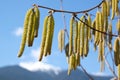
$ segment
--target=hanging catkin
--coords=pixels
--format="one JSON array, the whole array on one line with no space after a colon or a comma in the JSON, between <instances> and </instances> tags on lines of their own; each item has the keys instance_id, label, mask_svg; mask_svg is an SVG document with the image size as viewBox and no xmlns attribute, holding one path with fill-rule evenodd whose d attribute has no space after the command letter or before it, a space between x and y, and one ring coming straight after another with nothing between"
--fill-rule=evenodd
<instances>
[{"instance_id":1,"label":"hanging catkin","mask_svg":"<svg viewBox=\"0 0 120 80\"><path fill-rule=\"evenodd\" d=\"M77 43L78 31L78 24L77 20L75 21L74 22L74 28L73 32L74 36L72 37L74 38L73 41L74 39L73 43L74 53L77 53Z\"/></svg>"},{"instance_id":2,"label":"hanging catkin","mask_svg":"<svg viewBox=\"0 0 120 80\"><path fill-rule=\"evenodd\" d=\"M84 42L84 32L85 24L81 22L80 31L80 50L79 48L80 52L80 56L83 56ZM83 16L82 15L81 19L84 23L85 20L85 17Z\"/></svg>"},{"instance_id":3,"label":"hanging catkin","mask_svg":"<svg viewBox=\"0 0 120 80\"><path fill-rule=\"evenodd\" d=\"M34 9L36 17L36 23L34 35L36 38L38 35L39 26L40 16L40 12L37 5L36 7L35 5Z\"/></svg>"},{"instance_id":4,"label":"hanging catkin","mask_svg":"<svg viewBox=\"0 0 120 80\"><path fill-rule=\"evenodd\" d=\"M44 20L43 30L42 34L42 38L40 50L40 54L39 61L41 61L43 56L44 52L45 43L47 34L47 30L48 18L50 16L46 16Z\"/></svg>"},{"instance_id":5,"label":"hanging catkin","mask_svg":"<svg viewBox=\"0 0 120 80\"><path fill-rule=\"evenodd\" d=\"M26 42L27 34L28 30L28 26L30 15L31 14L33 10L31 9L29 9L26 14L24 22L24 27L22 37L22 39L19 52L18 53L18 57L21 57L24 51L25 46Z\"/></svg>"},{"instance_id":6,"label":"hanging catkin","mask_svg":"<svg viewBox=\"0 0 120 80\"><path fill-rule=\"evenodd\" d=\"M54 22L53 15L51 13L48 18L47 27L47 32L45 44L44 52L44 56L48 56L46 55L51 53L52 40L54 31Z\"/></svg>"},{"instance_id":7,"label":"hanging catkin","mask_svg":"<svg viewBox=\"0 0 120 80\"><path fill-rule=\"evenodd\" d=\"M50 24L51 23L50 29L51 27L50 36L49 42L48 53L46 54L50 55L51 53L52 45L54 32L54 27L55 23L53 15L51 14L50 16L51 18ZM48 24L48 26L49 26L49 25Z\"/></svg>"},{"instance_id":8,"label":"hanging catkin","mask_svg":"<svg viewBox=\"0 0 120 80\"><path fill-rule=\"evenodd\" d=\"M30 48L31 45L32 47L31 42L32 29L34 22L33 24L34 16L34 12L32 11L30 15L28 26L27 39L27 43Z\"/></svg>"},{"instance_id":9,"label":"hanging catkin","mask_svg":"<svg viewBox=\"0 0 120 80\"><path fill-rule=\"evenodd\" d=\"M71 55L73 50L73 27L74 17L72 15L72 18L70 20L70 33L69 37L70 35L69 40L69 55Z\"/></svg>"},{"instance_id":10,"label":"hanging catkin","mask_svg":"<svg viewBox=\"0 0 120 80\"><path fill-rule=\"evenodd\" d=\"M96 14L96 19L95 23L96 21L95 29L97 30L101 29L99 27L99 17L100 13L99 10ZM99 32L97 31L95 31L95 38L94 36L95 40L94 38L94 44L97 45L99 44Z\"/></svg>"},{"instance_id":11,"label":"hanging catkin","mask_svg":"<svg viewBox=\"0 0 120 80\"><path fill-rule=\"evenodd\" d=\"M84 42L83 53L85 57L87 57L89 50L89 42L88 37L89 39L88 35L89 35L88 31L89 27L88 28L86 24L84 27ZM86 19L85 18L85 23L88 24L88 20Z\"/></svg>"},{"instance_id":12,"label":"hanging catkin","mask_svg":"<svg viewBox=\"0 0 120 80\"><path fill-rule=\"evenodd\" d=\"M119 50L120 48L119 41L119 37L117 37L114 42L114 54L115 64L117 67L120 62L119 60L120 60L119 58L120 54Z\"/></svg>"},{"instance_id":13,"label":"hanging catkin","mask_svg":"<svg viewBox=\"0 0 120 80\"><path fill-rule=\"evenodd\" d=\"M115 14L115 0L111 0L112 6L112 11L111 18L113 21Z\"/></svg>"},{"instance_id":14,"label":"hanging catkin","mask_svg":"<svg viewBox=\"0 0 120 80\"><path fill-rule=\"evenodd\" d=\"M64 37L65 33L64 35L64 30L60 30L58 34L58 47L61 52L62 52L62 51L64 48L64 39L65 35Z\"/></svg>"},{"instance_id":15,"label":"hanging catkin","mask_svg":"<svg viewBox=\"0 0 120 80\"><path fill-rule=\"evenodd\" d=\"M92 26L92 22L91 17L92 16L88 15L88 25L91 26ZM88 38L90 41L91 37L91 30L92 29L88 28Z\"/></svg>"},{"instance_id":16,"label":"hanging catkin","mask_svg":"<svg viewBox=\"0 0 120 80\"><path fill-rule=\"evenodd\" d=\"M120 19L118 19L116 26L119 36L120 34Z\"/></svg>"}]
</instances>

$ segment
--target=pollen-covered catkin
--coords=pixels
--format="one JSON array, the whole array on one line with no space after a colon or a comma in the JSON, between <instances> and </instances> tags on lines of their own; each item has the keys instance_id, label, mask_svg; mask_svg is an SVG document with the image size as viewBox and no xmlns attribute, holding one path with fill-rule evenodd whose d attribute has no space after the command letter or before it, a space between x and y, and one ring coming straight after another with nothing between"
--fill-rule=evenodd
<instances>
[{"instance_id":1,"label":"pollen-covered catkin","mask_svg":"<svg viewBox=\"0 0 120 80\"><path fill-rule=\"evenodd\" d=\"M85 26L85 24L81 22L80 31L80 56L83 56L84 42L84 34L85 30L84 32ZM85 17L83 15L81 18L82 21L85 21Z\"/></svg>"},{"instance_id":2,"label":"pollen-covered catkin","mask_svg":"<svg viewBox=\"0 0 120 80\"><path fill-rule=\"evenodd\" d=\"M37 5L36 7L35 5L34 9L36 17L36 24L35 28L34 37L37 37L38 35L39 26L40 16L40 12Z\"/></svg>"},{"instance_id":3,"label":"pollen-covered catkin","mask_svg":"<svg viewBox=\"0 0 120 80\"><path fill-rule=\"evenodd\" d=\"M85 57L87 57L89 50L89 46L88 33L89 35L88 31L89 27L88 28L86 24L84 30L85 30L84 33L84 42L83 53ZM85 23L88 24L88 20L86 19L85 18Z\"/></svg>"},{"instance_id":4,"label":"pollen-covered catkin","mask_svg":"<svg viewBox=\"0 0 120 80\"><path fill-rule=\"evenodd\" d=\"M99 52L98 59L100 62L104 60L104 40L102 40L101 42L100 40L99 47Z\"/></svg>"},{"instance_id":5,"label":"pollen-covered catkin","mask_svg":"<svg viewBox=\"0 0 120 80\"><path fill-rule=\"evenodd\" d=\"M115 0L111 0L112 2L111 1L112 5L112 11L111 18L113 21L115 14Z\"/></svg>"},{"instance_id":6,"label":"pollen-covered catkin","mask_svg":"<svg viewBox=\"0 0 120 80\"><path fill-rule=\"evenodd\" d=\"M18 57L21 57L24 51L25 46L26 42L27 35L28 27L28 25L31 12L32 14L32 9L29 9L26 14L24 22L24 27L22 37L22 39L19 52L18 53Z\"/></svg>"},{"instance_id":7,"label":"pollen-covered catkin","mask_svg":"<svg viewBox=\"0 0 120 80\"><path fill-rule=\"evenodd\" d=\"M74 17L72 15L72 18L70 20L70 31L69 44L69 55L71 55L73 50L72 46L73 48L73 27Z\"/></svg>"},{"instance_id":8,"label":"pollen-covered catkin","mask_svg":"<svg viewBox=\"0 0 120 80\"><path fill-rule=\"evenodd\" d=\"M100 13L99 10L96 14L96 22L95 29L97 30L101 29L99 27L99 17ZM95 35L94 39L95 37L94 41L95 45L98 45L99 43L99 32L97 31L95 31Z\"/></svg>"},{"instance_id":9,"label":"pollen-covered catkin","mask_svg":"<svg viewBox=\"0 0 120 80\"><path fill-rule=\"evenodd\" d=\"M77 43L77 53L80 54L80 34L81 22L79 20L78 25L78 30Z\"/></svg>"},{"instance_id":10,"label":"pollen-covered catkin","mask_svg":"<svg viewBox=\"0 0 120 80\"><path fill-rule=\"evenodd\" d=\"M89 14L88 16L88 25L91 26L92 24L91 16ZM88 38L90 41L91 37L91 30L92 29L88 28Z\"/></svg>"},{"instance_id":11,"label":"pollen-covered catkin","mask_svg":"<svg viewBox=\"0 0 120 80\"><path fill-rule=\"evenodd\" d=\"M114 53L115 65L118 66L119 62L119 55L120 57L119 51L120 47L119 42L119 37L117 37L114 42Z\"/></svg>"},{"instance_id":12,"label":"pollen-covered catkin","mask_svg":"<svg viewBox=\"0 0 120 80\"><path fill-rule=\"evenodd\" d=\"M107 16L110 16L110 1L108 0L106 1L107 9Z\"/></svg>"},{"instance_id":13,"label":"pollen-covered catkin","mask_svg":"<svg viewBox=\"0 0 120 80\"><path fill-rule=\"evenodd\" d=\"M54 27L55 23L53 15L51 13L50 18L51 16L50 24L51 22L50 29L51 27L50 31L51 29L50 33L50 37L49 42L48 50L47 54L50 55L51 53L52 44L53 40L54 31Z\"/></svg>"},{"instance_id":14,"label":"pollen-covered catkin","mask_svg":"<svg viewBox=\"0 0 120 80\"><path fill-rule=\"evenodd\" d=\"M40 54L39 61L41 61L44 53L44 49L46 42L45 44L47 34L47 30L48 18L50 16L46 16L44 20L43 32L42 33L42 38L40 50Z\"/></svg>"},{"instance_id":15,"label":"pollen-covered catkin","mask_svg":"<svg viewBox=\"0 0 120 80\"><path fill-rule=\"evenodd\" d=\"M62 51L64 48L64 39L65 35L64 37L65 33L64 35L64 30L60 30L58 34L58 47L61 52L62 52Z\"/></svg>"},{"instance_id":16,"label":"pollen-covered catkin","mask_svg":"<svg viewBox=\"0 0 120 80\"><path fill-rule=\"evenodd\" d=\"M47 55L50 51L49 50L51 46L50 47L51 42L50 44L52 35L54 29L53 26L54 28L53 23L53 19L52 21L53 16L51 15L49 15L48 19L47 28L47 32L45 44L44 52L44 56L48 56Z\"/></svg>"},{"instance_id":17,"label":"pollen-covered catkin","mask_svg":"<svg viewBox=\"0 0 120 80\"><path fill-rule=\"evenodd\" d=\"M34 12L32 11L30 15L28 26L27 39L28 48L29 47L33 46L31 45L31 41L32 29L34 22L33 24L34 20Z\"/></svg>"},{"instance_id":18,"label":"pollen-covered catkin","mask_svg":"<svg viewBox=\"0 0 120 80\"><path fill-rule=\"evenodd\" d=\"M118 76L118 80L120 80L120 64L119 62L117 69Z\"/></svg>"},{"instance_id":19,"label":"pollen-covered catkin","mask_svg":"<svg viewBox=\"0 0 120 80\"><path fill-rule=\"evenodd\" d=\"M32 30L31 35L31 39L30 43L31 41L30 45L32 46L33 45L34 37L35 30L36 22L36 16L34 12L33 19Z\"/></svg>"},{"instance_id":20,"label":"pollen-covered catkin","mask_svg":"<svg viewBox=\"0 0 120 80\"><path fill-rule=\"evenodd\" d=\"M74 37L73 35L74 40L73 38L74 42L73 41L74 45L73 43L74 48L73 46L74 50L74 53L77 53L77 43L78 31L78 22L76 20L74 23L74 31L73 29Z\"/></svg>"},{"instance_id":21,"label":"pollen-covered catkin","mask_svg":"<svg viewBox=\"0 0 120 80\"><path fill-rule=\"evenodd\" d=\"M118 19L116 26L119 36L120 34L120 19Z\"/></svg>"},{"instance_id":22,"label":"pollen-covered catkin","mask_svg":"<svg viewBox=\"0 0 120 80\"><path fill-rule=\"evenodd\" d=\"M107 5L106 0L102 3L102 15L106 20L107 14Z\"/></svg>"},{"instance_id":23,"label":"pollen-covered catkin","mask_svg":"<svg viewBox=\"0 0 120 80\"><path fill-rule=\"evenodd\" d=\"M118 12L118 0L115 0L115 4L114 2L115 6L115 13Z\"/></svg>"}]
</instances>

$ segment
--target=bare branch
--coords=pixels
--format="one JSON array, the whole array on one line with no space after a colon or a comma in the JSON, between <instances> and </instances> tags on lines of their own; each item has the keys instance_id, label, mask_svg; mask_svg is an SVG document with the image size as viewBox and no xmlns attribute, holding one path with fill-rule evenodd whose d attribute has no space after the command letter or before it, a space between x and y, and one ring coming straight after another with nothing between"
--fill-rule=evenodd
<instances>
[{"instance_id":1,"label":"bare branch","mask_svg":"<svg viewBox=\"0 0 120 80\"><path fill-rule=\"evenodd\" d=\"M61 12L73 14L85 13L93 10L100 6L104 1L105 0L102 1L97 5L89 9L81 11L76 11L76 12L64 10L59 10L47 7L39 5L38 6L38 7L50 10L53 10L55 12ZM33 6L35 5L37 4L33 4Z\"/></svg>"}]
</instances>

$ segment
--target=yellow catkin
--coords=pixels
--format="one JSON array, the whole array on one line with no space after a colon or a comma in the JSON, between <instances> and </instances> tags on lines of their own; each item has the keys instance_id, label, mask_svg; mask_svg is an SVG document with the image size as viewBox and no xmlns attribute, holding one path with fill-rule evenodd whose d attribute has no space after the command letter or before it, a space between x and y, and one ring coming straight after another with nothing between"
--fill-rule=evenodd
<instances>
[{"instance_id":1,"label":"yellow catkin","mask_svg":"<svg viewBox=\"0 0 120 80\"><path fill-rule=\"evenodd\" d=\"M72 46L73 48L73 27L74 17L72 15L72 18L70 20L70 31L69 44L69 55L71 55L73 50Z\"/></svg>"},{"instance_id":2,"label":"yellow catkin","mask_svg":"<svg viewBox=\"0 0 120 80\"><path fill-rule=\"evenodd\" d=\"M28 26L27 39L27 43L29 47L33 46L31 44L31 39L32 29L34 22L33 24L34 20L34 12L32 10L32 13L30 15Z\"/></svg>"},{"instance_id":3,"label":"yellow catkin","mask_svg":"<svg viewBox=\"0 0 120 80\"><path fill-rule=\"evenodd\" d=\"M115 0L115 12L118 12L118 0Z\"/></svg>"},{"instance_id":4,"label":"yellow catkin","mask_svg":"<svg viewBox=\"0 0 120 80\"><path fill-rule=\"evenodd\" d=\"M44 20L43 32L42 33L42 38L40 50L40 54L39 61L41 61L44 53L44 49L46 42L45 44L47 34L47 30L48 18L50 16L46 16Z\"/></svg>"},{"instance_id":5,"label":"yellow catkin","mask_svg":"<svg viewBox=\"0 0 120 80\"><path fill-rule=\"evenodd\" d=\"M50 55L51 53L52 44L53 40L54 31L54 27L55 23L53 15L51 15L51 22L50 20L51 24L50 29L51 27L50 31L51 29L50 33L50 37L49 42L48 50L47 54ZM64 46L64 41L63 44ZM64 35L64 32L63 33Z\"/></svg>"},{"instance_id":6,"label":"yellow catkin","mask_svg":"<svg viewBox=\"0 0 120 80\"><path fill-rule=\"evenodd\" d=\"M72 62L71 66L72 64L74 71L76 68L76 64L75 66L76 58L75 54L72 54Z\"/></svg>"},{"instance_id":7,"label":"yellow catkin","mask_svg":"<svg viewBox=\"0 0 120 80\"><path fill-rule=\"evenodd\" d=\"M80 56L77 52L76 55L76 66L80 66Z\"/></svg>"},{"instance_id":8,"label":"yellow catkin","mask_svg":"<svg viewBox=\"0 0 120 80\"><path fill-rule=\"evenodd\" d=\"M74 53L77 53L77 43L78 31L78 22L77 21L73 22L75 23L74 26L75 24L74 29L75 27L74 34L74 44L72 45L74 45L73 49L74 47Z\"/></svg>"},{"instance_id":9,"label":"yellow catkin","mask_svg":"<svg viewBox=\"0 0 120 80\"><path fill-rule=\"evenodd\" d=\"M89 35L88 31L89 27L88 27L85 25L84 31L85 29L84 34L84 44L83 53L85 57L87 57L89 50L89 46L88 33ZM85 23L88 24L88 20L86 19L85 18Z\"/></svg>"},{"instance_id":10,"label":"yellow catkin","mask_svg":"<svg viewBox=\"0 0 120 80\"><path fill-rule=\"evenodd\" d=\"M98 11L96 14L96 22L95 29L97 30L101 29L99 27L99 16L100 12ZM95 45L98 45L99 43L99 32L97 31L95 31L95 38L94 36L95 40L94 38L95 42L94 40Z\"/></svg>"},{"instance_id":11,"label":"yellow catkin","mask_svg":"<svg viewBox=\"0 0 120 80\"><path fill-rule=\"evenodd\" d=\"M32 28L31 36L31 40L30 43L31 41L30 45L32 46L33 45L34 37L35 30L36 22L36 15L34 13L33 17L33 21Z\"/></svg>"},{"instance_id":12,"label":"yellow catkin","mask_svg":"<svg viewBox=\"0 0 120 80\"><path fill-rule=\"evenodd\" d=\"M64 48L64 30L60 30L58 34L58 47L61 52L62 52L62 51Z\"/></svg>"},{"instance_id":13,"label":"yellow catkin","mask_svg":"<svg viewBox=\"0 0 120 80\"><path fill-rule=\"evenodd\" d=\"M73 71L73 64L72 66L73 62L73 55L72 57L73 53L70 57L70 59L68 69L68 75L70 75L71 71L72 69Z\"/></svg>"},{"instance_id":14,"label":"yellow catkin","mask_svg":"<svg viewBox=\"0 0 120 80\"><path fill-rule=\"evenodd\" d=\"M119 36L120 34L120 19L118 19L116 26Z\"/></svg>"},{"instance_id":15,"label":"yellow catkin","mask_svg":"<svg viewBox=\"0 0 120 80\"><path fill-rule=\"evenodd\" d=\"M112 2L112 11L111 18L113 21L115 14L115 0L112 0L111 4Z\"/></svg>"},{"instance_id":16,"label":"yellow catkin","mask_svg":"<svg viewBox=\"0 0 120 80\"><path fill-rule=\"evenodd\" d=\"M70 75L71 71L68 66L68 70L67 74Z\"/></svg>"},{"instance_id":17,"label":"yellow catkin","mask_svg":"<svg viewBox=\"0 0 120 80\"><path fill-rule=\"evenodd\" d=\"M103 17L101 12L99 12L99 30L102 31L103 31L103 21L102 17ZM99 32L99 40L102 40L102 33Z\"/></svg>"},{"instance_id":18,"label":"yellow catkin","mask_svg":"<svg viewBox=\"0 0 120 80\"><path fill-rule=\"evenodd\" d=\"M91 16L89 14L88 16L88 25L91 26L92 24ZM92 29L88 28L88 38L90 41L91 37L91 30Z\"/></svg>"},{"instance_id":19,"label":"yellow catkin","mask_svg":"<svg viewBox=\"0 0 120 80\"><path fill-rule=\"evenodd\" d=\"M26 42L27 35L28 25L31 12L32 14L32 9L29 9L26 14L24 22L24 27L23 32L22 39L20 47L18 54L18 57L21 57L24 51L25 46Z\"/></svg>"},{"instance_id":20,"label":"yellow catkin","mask_svg":"<svg viewBox=\"0 0 120 80\"><path fill-rule=\"evenodd\" d=\"M120 57L119 53L119 49L120 47L119 42L119 38L117 37L114 42L114 53L115 65L118 66L119 62L119 55Z\"/></svg>"},{"instance_id":21,"label":"yellow catkin","mask_svg":"<svg viewBox=\"0 0 120 80\"><path fill-rule=\"evenodd\" d=\"M34 36L35 37L39 36L38 35L39 26L40 16L40 12L37 5L36 7L35 5L34 9L36 17L36 23Z\"/></svg>"},{"instance_id":22,"label":"yellow catkin","mask_svg":"<svg viewBox=\"0 0 120 80\"><path fill-rule=\"evenodd\" d=\"M50 44L53 34L52 36L54 28L53 23L53 16L51 14L48 18L47 31L46 39L45 44L44 52L44 56L47 56L48 53L50 53L50 49L51 45L50 46L51 42ZM53 29L52 30L52 28L53 28Z\"/></svg>"},{"instance_id":23,"label":"yellow catkin","mask_svg":"<svg viewBox=\"0 0 120 80\"><path fill-rule=\"evenodd\" d=\"M85 24L81 22L80 31L80 50L79 48L80 52L80 56L83 56L84 42L84 32ZM81 19L82 21L86 21L84 19L84 16L82 16Z\"/></svg>"},{"instance_id":24,"label":"yellow catkin","mask_svg":"<svg viewBox=\"0 0 120 80\"><path fill-rule=\"evenodd\" d=\"M102 14L103 16L102 17L106 18L107 16L107 4L105 0L102 4Z\"/></svg>"},{"instance_id":25,"label":"yellow catkin","mask_svg":"<svg viewBox=\"0 0 120 80\"><path fill-rule=\"evenodd\" d=\"M77 53L80 54L80 34L81 22L79 20L78 25L78 30L77 43Z\"/></svg>"},{"instance_id":26,"label":"yellow catkin","mask_svg":"<svg viewBox=\"0 0 120 80\"><path fill-rule=\"evenodd\" d=\"M108 0L106 1L107 9L107 16L110 16L110 1Z\"/></svg>"},{"instance_id":27,"label":"yellow catkin","mask_svg":"<svg viewBox=\"0 0 120 80\"><path fill-rule=\"evenodd\" d=\"M118 80L120 80L120 64L118 64L117 70L118 76Z\"/></svg>"},{"instance_id":28,"label":"yellow catkin","mask_svg":"<svg viewBox=\"0 0 120 80\"><path fill-rule=\"evenodd\" d=\"M103 71L104 69L104 47L105 49L104 44L104 40L102 41L100 41L99 46L99 51L98 60L99 60L101 64L100 65L101 69L99 70Z\"/></svg>"}]
</instances>

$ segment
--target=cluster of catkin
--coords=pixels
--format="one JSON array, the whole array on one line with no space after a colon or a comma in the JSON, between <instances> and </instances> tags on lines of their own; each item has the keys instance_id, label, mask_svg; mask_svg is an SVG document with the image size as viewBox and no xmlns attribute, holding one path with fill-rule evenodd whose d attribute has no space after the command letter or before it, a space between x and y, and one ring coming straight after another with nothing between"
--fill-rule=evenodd
<instances>
[{"instance_id":1,"label":"cluster of catkin","mask_svg":"<svg viewBox=\"0 0 120 80\"><path fill-rule=\"evenodd\" d=\"M93 38L94 42L94 47L95 51L98 47L98 59L100 63L101 61L101 72L104 68L104 60L105 46L108 46L109 50L112 50L112 24L111 22L116 16L120 16L120 12L118 7L119 1L120 0L103 0L102 4L99 6L94 19L92 22L91 16L87 13L84 14L86 15L81 16L80 20L78 22L76 19L75 15L72 16L70 20L69 35L69 41L65 46L65 30L63 29L59 31L58 36L58 47L61 52L64 50L65 50L66 56L68 60L68 75L70 74L71 70L74 70L78 67L76 66L80 66L80 58L87 57L89 50L89 41L92 41ZM23 33L22 37L22 41L20 47L19 54L18 52L18 57L21 57L24 51L25 46L28 45L28 47L31 47L33 45L34 37L35 39L38 35L39 24L40 12L38 8L38 6L34 5L34 7L28 10L25 17ZM43 57L51 54L52 42L54 31L54 22L53 11L50 11L48 16L45 17L44 22L42 35L42 39L40 47L40 52L39 61L41 61ZM116 66L118 66L118 76L120 79L120 37L118 37L115 39L114 46L114 58ZM117 23L116 28L118 32L117 34L120 35L120 19L118 19ZM110 19L112 20L109 20Z\"/></svg>"},{"instance_id":2,"label":"cluster of catkin","mask_svg":"<svg viewBox=\"0 0 120 80\"><path fill-rule=\"evenodd\" d=\"M94 49L96 50L98 47L98 60L100 61L101 65L101 71L105 70L104 69L104 60L105 46L109 45L108 46L109 49L112 50L112 25L111 21L112 19L113 21L114 17L119 15L119 11L118 6L119 1L117 0L104 0L100 7L99 7L97 12L96 13L95 18L92 23L91 16L89 14L81 17L79 22L76 21L74 16L70 19L69 42L69 43L64 46L64 42L65 32L64 30L60 30L58 36L58 46L60 51L63 51L61 50L65 49L65 52L68 59L69 68L68 69L68 74L70 74L71 70L76 69L77 66L80 65L80 57L86 57L88 55L89 49L89 42L93 37L94 43ZM118 34L120 34L120 19L118 19L117 26ZM107 19L110 17L111 19L111 20ZM106 31L108 34L110 35L106 35ZM110 15L110 11L112 11L111 13Z\"/></svg>"},{"instance_id":3,"label":"cluster of catkin","mask_svg":"<svg viewBox=\"0 0 120 80\"><path fill-rule=\"evenodd\" d=\"M24 51L25 45L29 45L27 46L30 47L33 45L34 38L36 38L38 36L39 22L40 13L38 7L36 6L34 6L34 8L29 9L26 14L24 22L24 27L23 32L22 39L19 52L18 53L18 57L21 57Z\"/></svg>"},{"instance_id":4,"label":"cluster of catkin","mask_svg":"<svg viewBox=\"0 0 120 80\"><path fill-rule=\"evenodd\" d=\"M40 54L39 61L41 61L44 55L45 56L52 54L51 53L52 42L54 31L54 19L52 13L50 13L50 15L45 17L43 29L42 38L40 50Z\"/></svg>"},{"instance_id":5,"label":"cluster of catkin","mask_svg":"<svg viewBox=\"0 0 120 80\"><path fill-rule=\"evenodd\" d=\"M38 35L39 24L40 12L38 8L38 6L34 5L34 8L29 9L26 14L24 24L24 28L22 38L22 40L19 52L18 53L18 57L21 57L24 51L25 46L27 43L28 47L31 47L33 45L34 37L35 39ZM46 56L51 54L52 41L54 32L54 19L52 13L54 12L50 11L49 15L45 17L43 29L42 38L40 49L40 53L39 60L40 61L42 60L43 56Z\"/></svg>"}]
</instances>

